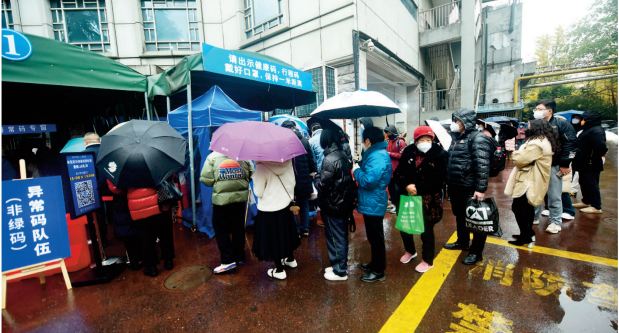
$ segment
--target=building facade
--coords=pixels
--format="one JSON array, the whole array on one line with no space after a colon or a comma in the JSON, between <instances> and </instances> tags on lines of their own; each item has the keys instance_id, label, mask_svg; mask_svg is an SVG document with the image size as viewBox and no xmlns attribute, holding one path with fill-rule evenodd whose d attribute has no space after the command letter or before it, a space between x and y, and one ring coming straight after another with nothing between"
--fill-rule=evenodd
<instances>
[{"instance_id":1,"label":"building facade","mask_svg":"<svg viewBox=\"0 0 619 333\"><path fill-rule=\"evenodd\" d=\"M496 95L499 101L507 100L513 75L521 75L520 45L522 5L515 1L496 10L477 0L219 0L2 0L3 27L68 42L113 58L147 75L156 74L178 62L183 57L200 51L202 42L229 49L243 49L267 54L313 74L318 103L340 92L362 89L380 91L401 107L403 114L375 119L376 126L394 124L402 131L408 131L430 117L449 118L450 112L464 106L472 108ZM298 116L307 116L317 105L308 105L294 110ZM511 18L506 38L504 12ZM352 123L342 124L352 135ZM484 51L494 46L491 56ZM493 11L501 11L495 19ZM491 93L495 88L502 93Z\"/></svg>"}]
</instances>

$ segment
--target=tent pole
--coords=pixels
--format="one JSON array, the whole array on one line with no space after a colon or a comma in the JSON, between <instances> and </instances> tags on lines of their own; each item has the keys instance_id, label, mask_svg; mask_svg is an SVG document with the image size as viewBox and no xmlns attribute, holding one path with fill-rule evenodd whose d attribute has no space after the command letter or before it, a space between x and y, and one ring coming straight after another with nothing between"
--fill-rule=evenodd
<instances>
[{"instance_id":1,"label":"tent pole","mask_svg":"<svg viewBox=\"0 0 619 333\"><path fill-rule=\"evenodd\" d=\"M191 84L187 84L187 96L188 118L188 129L189 151L190 172L191 190L191 203L192 213L193 225L194 231L197 224L196 217L196 192L195 185L194 162L193 132L192 119L192 101Z\"/></svg>"},{"instance_id":2,"label":"tent pole","mask_svg":"<svg viewBox=\"0 0 619 333\"><path fill-rule=\"evenodd\" d=\"M144 95L146 111L147 120L151 120L150 110L148 96L146 92L145 91Z\"/></svg>"}]
</instances>

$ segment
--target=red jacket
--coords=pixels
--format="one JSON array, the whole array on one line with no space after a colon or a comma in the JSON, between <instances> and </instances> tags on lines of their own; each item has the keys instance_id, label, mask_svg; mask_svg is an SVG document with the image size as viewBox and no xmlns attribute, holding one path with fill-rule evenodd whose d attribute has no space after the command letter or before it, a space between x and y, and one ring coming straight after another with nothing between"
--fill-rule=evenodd
<instances>
[{"instance_id":1,"label":"red jacket","mask_svg":"<svg viewBox=\"0 0 619 333\"><path fill-rule=\"evenodd\" d=\"M387 151L391 159L392 171L395 171L399 163L400 158L402 153L404 149L407 145L405 140L399 137L394 140L388 140Z\"/></svg>"},{"instance_id":2,"label":"red jacket","mask_svg":"<svg viewBox=\"0 0 619 333\"><path fill-rule=\"evenodd\" d=\"M158 197L157 190L153 188L130 188L127 193L128 205L132 220L138 220L147 218L161 213L158 203Z\"/></svg>"}]
</instances>

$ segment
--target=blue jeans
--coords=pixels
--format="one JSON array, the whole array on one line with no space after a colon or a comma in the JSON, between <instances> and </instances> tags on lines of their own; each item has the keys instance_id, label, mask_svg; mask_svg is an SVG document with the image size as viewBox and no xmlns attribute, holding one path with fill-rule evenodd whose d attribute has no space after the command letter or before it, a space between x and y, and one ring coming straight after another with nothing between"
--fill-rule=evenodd
<instances>
[{"instance_id":1,"label":"blue jeans","mask_svg":"<svg viewBox=\"0 0 619 333\"><path fill-rule=\"evenodd\" d=\"M562 196L562 178L557 176L557 174L559 171L559 165L551 166L550 174L550 178L549 185L547 193L549 216L549 222L554 223L558 225L562 225L562 220L563 206L561 198ZM535 208L535 219L539 221L543 205Z\"/></svg>"},{"instance_id":2,"label":"blue jeans","mask_svg":"<svg viewBox=\"0 0 619 333\"><path fill-rule=\"evenodd\" d=\"M335 274L339 276L347 276L348 239L348 222L343 218L334 217L323 213L322 216L324 220L326 240L329 260Z\"/></svg>"},{"instance_id":3,"label":"blue jeans","mask_svg":"<svg viewBox=\"0 0 619 333\"><path fill-rule=\"evenodd\" d=\"M299 233L308 232L309 230L309 199L305 199L307 200L298 200L297 203L299 205L300 209L299 222L298 220L297 230Z\"/></svg>"}]
</instances>

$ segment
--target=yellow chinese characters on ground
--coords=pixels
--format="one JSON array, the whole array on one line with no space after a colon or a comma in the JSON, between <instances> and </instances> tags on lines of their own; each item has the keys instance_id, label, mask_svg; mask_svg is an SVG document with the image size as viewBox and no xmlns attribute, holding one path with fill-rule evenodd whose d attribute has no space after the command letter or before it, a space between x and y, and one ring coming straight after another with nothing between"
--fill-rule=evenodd
<instances>
[{"instance_id":1,"label":"yellow chinese characters on ground","mask_svg":"<svg viewBox=\"0 0 619 333\"><path fill-rule=\"evenodd\" d=\"M476 304L467 304L459 303L458 306L460 310L452 313L453 318L458 322L452 322L449 327L452 330L447 333L469 333L486 332L505 333L512 332L513 321L508 319L501 313L494 311L491 312L480 309Z\"/></svg>"}]
</instances>

